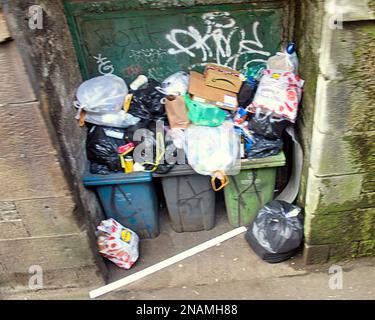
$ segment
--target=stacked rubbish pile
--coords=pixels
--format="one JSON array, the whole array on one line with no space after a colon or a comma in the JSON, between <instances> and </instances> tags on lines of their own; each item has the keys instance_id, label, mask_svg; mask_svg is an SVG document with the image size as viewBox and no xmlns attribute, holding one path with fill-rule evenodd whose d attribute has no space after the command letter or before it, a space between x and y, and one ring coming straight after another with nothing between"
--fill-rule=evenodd
<instances>
[{"instance_id":1,"label":"stacked rubbish pile","mask_svg":"<svg viewBox=\"0 0 375 320\"><path fill-rule=\"evenodd\" d=\"M140 75L128 86L122 78L114 75L99 76L86 81L77 90L75 106L78 110L76 117L81 126L87 126L86 152L89 163L89 174L94 176L111 177L115 174L123 176L133 177L135 173L161 176L170 174L183 164L188 165L195 174L208 177L212 190L217 191L223 189L231 183L230 177L238 174L244 161L252 161L278 155L283 148L283 134L286 128L294 124L296 120L304 82L298 75L298 61L294 43L290 43L285 50L269 58L266 64L250 66L241 72L213 63L206 64L201 72L192 70L188 72L180 71L173 74L162 82ZM133 230L143 237L153 237L159 233L148 229L148 225L144 220L142 229L129 218L121 231L112 213L108 215L107 225L116 224L116 239L134 238ZM105 228L101 226L100 239L101 253L120 266L128 268L134 263L136 254L125 254L123 250L120 257L109 253L105 243L106 236L114 241L110 231L105 234ZM131 191L126 191L111 197L111 212L114 202L119 197L124 197L123 209L118 203L115 212L128 210L132 205L128 195Z\"/></svg>"}]
</instances>

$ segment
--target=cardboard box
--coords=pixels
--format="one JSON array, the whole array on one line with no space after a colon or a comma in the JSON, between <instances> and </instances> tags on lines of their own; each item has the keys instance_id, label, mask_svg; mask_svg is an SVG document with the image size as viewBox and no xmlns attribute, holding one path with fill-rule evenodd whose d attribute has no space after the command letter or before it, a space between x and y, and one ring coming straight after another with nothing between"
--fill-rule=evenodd
<instances>
[{"instance_id":1,"label":"cardboard box","mask_svg":"<svg viewBox=\"0 0 375 320\"><path fill-rule=\"evenodd\" d=\"M218 107L232 111L236 110L238 106L237 94L232 92L208 86L205 84L205 80L204 75L194 71L191 71L190 73L189 94L191 95L191 99L195 101L206 103L218 106Z\"/></svg>"},{"instance_id":2,"label":"cardboard box","mask_svg":"<svg viewBox=\"0 0 375 320\"><path fill-rule=\"evenodd\" d=\"M205 75L205 84L208 86L232 92L237 93L239 92L242 86L243 82L240 72L226 67L214 64L207 64L205 68L204 77Z\"/></svg>"}]
</instances>

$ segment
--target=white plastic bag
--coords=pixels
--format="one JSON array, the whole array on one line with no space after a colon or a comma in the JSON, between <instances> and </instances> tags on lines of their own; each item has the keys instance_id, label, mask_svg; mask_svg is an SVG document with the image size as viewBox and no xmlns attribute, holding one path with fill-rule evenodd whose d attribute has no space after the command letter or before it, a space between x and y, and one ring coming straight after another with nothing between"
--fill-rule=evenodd
<instances>
[{"instance_id":1,"label":"white plastic bag","mask_svg":"<svg viewBox=\"0 0 375 320\"><path fill-rule=\"evenodd\" d=\"M189 84L189 76L186 72L180 71L175 73L167 78L162 82L161 87L156 87L157 90L162 93L166 95L182 96L185 95L188 90Z\"/></svg>"},{"instance_id":2,"label":"white plastic bag","mask_svg":"<svg viewBox=\"0 0 375 320\"><path fill-rule=\"evenodd\" d=\"M263 113L271 112L273 114L288 120L294 123L297 117L298 107L302 94L302 89L304 81L292 72L272 69L266 69L261 79L256 92L253 102L247 109L251 112L256 113L257 109L261 109Z\"/></svg>"},{"instance_id":3,"label":"white plastic bag","mask_svg":"<svg viewBox=\"0 0 375 320\"><path fill-rule=\"evenodd\" d=\"M110 112L111 113L117 112L122 109L125 98L128 93L127 85L123 79L114 75L107 75L103 76L99 76L88 80L82 83L79 87L76 94L77 100L75 103L76 107L89 113L101 114Z\"/></svg>"},{"instance_id":4,"label":"white plastic bag","mask_svg":"<svg viewBox=\"0 0 375 320\"><path fill-rule=\"evenodd\" d=\"M240 167L239 163L240 159L240 135L236 133L232 123L228 122L224 122L221 126L213 127L191 125L186 129L185 134L186 139L184 148L187 155L188 161L192 168L198 173L204 175L209 175L213 176L217 172L221 172L226 175L234 175L239 173Z\"/></svg>"},{"instance_id":5,"label":"white plastic bag","mask_svg":"<svg viewBox=\"0 0 375 320\"><path fill-rule=\"evenodd\" d=\"M131 230L123 226L112 218L107 220L102 221L97 228L97 242L100 254L101 254L121 268L126 269L130 269L137 260L139 256L139 238L137 234Z\"/></svg>"},{"instance_id":6,"label":"white plastic bag","mask_svg":"<svg viewBox=\"0 0 375 320\"><path fill-rule=\"evenodd\" d=\"M123 79L114 75L107 75L103 76L99 76L83 82L79 87L76 94L77 99L74 103L74 105L78 110L76 117L78 120L82 111L85 111L85 121L93 124L100 125L125 128L132 125L136 124L140 119L126 113L123 109L123 105L128 92L127 85Z\"/></svg>"}]
</instances>

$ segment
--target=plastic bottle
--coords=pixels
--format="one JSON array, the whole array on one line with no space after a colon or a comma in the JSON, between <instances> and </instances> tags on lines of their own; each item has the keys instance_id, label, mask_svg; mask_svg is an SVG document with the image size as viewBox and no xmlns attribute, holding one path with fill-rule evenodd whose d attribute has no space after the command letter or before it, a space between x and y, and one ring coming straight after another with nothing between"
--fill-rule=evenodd
<instances>
[{"instance_id":1,"label":"plastic bottle","mask_svg":"<svg viewBox=\"0 0 375 320\"><path fill-rule=\"evenodd\" d=\"M292 71L296 74L298 74L299 63L297 54L296 53L296 45L294 42L290 42L286 48L285 51L285 53L290 63L293 67L294 71Z\"/></svg>"},{"instance_id":2,"label":"plastic bottle","mask_svg":"<svg viewBox=\"0 0 375 320\"><path fill-rule=\"evenodd\" d=\"M287 46L284 52L278 52L273 56L268 59L267 63L267 67L268 69L272 69L288 71L298 74L298 68L299 64L298 59L296 52L296 45L294 42L290 42Z\"/></svg>"}]
</instances>

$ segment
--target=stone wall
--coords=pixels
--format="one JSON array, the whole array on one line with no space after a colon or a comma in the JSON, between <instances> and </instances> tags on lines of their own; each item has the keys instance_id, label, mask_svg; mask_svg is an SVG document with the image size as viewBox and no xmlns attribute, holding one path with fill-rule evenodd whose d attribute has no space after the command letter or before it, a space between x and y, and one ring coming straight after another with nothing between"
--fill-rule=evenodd
<instances>
[{"instance_id":1,"label":"stone wall","mask_svg":"<svg viewBox=\"0 0 375 320\"><path fill-rule=\"evenodd\" d=\"M307 157L301 199L305 207L306 216L305 235L305 249L304 254L306 263L316 263L353 258L375 254L375 112L374 74L375 70L375 1L348 1L325 1L324 6L317 1L306 1L311 5L320 5L323 19L320 40L313 45L311 59L314 63L317 74L317 84L307 84L304 100L304 114L309 113L308 118L313 117L312 126L304 140ZM344 21L334 24L334 16ZM311 12L307 4L302 12ZM316 89L316 97L310 96Z\"/></svg>"},{"instance_id":2,"label":"stone wall","mask_svg":"<svg viewBox=\"0 0 375 320\"><path fill-rule=\"evenodd\" d=\"M41 110L59 152L60 160L64 163L63 168L72 189L75 200L80 209L79 213L85 221L89 221L89 225L92 231L103 217L101 210L94 193L84 188L81 181L86 166L85 143L86 131L80 127L74 118L76 111L72 104L77 88L82 81L79 69L61 1L57 0L42 1L26 0L14 0L10 1L4 0L4 8L9 27L13 33L29 74L38 99L41 104ZM40 5L43 9L43 30L37 29L33 30L29 28L27 17L28 11L31 5Z\"/></svg>"},{"instance_id":3,"label":"stone wall","mask_svg":"<svg viewBox=\"0 0 375 320\"><path fill-rule=\"evenodd\" d=\"M43 273L43 289L70 288L98 286L104 282L98 266L96 253L87 232L87 224L75 202L65 176L55 142L51 140L51 136L41 112L41 105L31 85L18 49L7 29L2 12L0 12L0 67L2 75L0 79L0 230L0 293L16 290L28 290L29 280L32 275L29 271L31 266L41 266Z\"/></svg>"}]
</instances>

